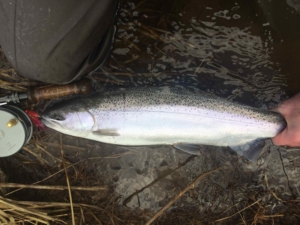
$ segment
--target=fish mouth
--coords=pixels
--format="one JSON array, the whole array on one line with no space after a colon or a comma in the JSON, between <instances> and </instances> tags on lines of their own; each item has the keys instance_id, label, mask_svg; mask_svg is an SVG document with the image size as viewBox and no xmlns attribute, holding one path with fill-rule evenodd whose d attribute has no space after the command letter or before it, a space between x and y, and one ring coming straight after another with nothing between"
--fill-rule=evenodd
<instances>
[{"instance_id":1,"label":"fish mouth","mask_svg":"<svg viewBox=\"0 0 300 225\"><path fill-rule=\"evenodd\" d=\"M53 128L57 127L57 123L54 122L54 120L49 118L45 117L42 116L41 120L42 124L44 124L46 127Z\"/></svg>"}]
</instances>

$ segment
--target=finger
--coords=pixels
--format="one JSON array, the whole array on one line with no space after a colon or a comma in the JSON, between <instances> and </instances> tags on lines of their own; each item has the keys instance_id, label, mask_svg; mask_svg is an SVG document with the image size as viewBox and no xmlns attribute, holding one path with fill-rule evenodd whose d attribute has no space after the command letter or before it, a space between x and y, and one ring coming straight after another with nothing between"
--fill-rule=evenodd
<instances>
[{"instance_id":1,"label":"finger","mask_svg":"<svg viewBox=\"0 0 300 225\"><path fill-rule=\"evenodd\" d=\"M297 101L300 101L300 93L296 94L295 96L291 97Z\"/></svg>"},{"instance_id":2,"label":"finger","mask_svg":"<svg viewBox=\"0 0 300 225\"><path fill-rule=\"evenodd\" d=\"M272 139L273 144L280 146L298 147L300 146L300 132L292 131L294 132L289 132L288 129L285 129L285 130L273 138Z\"/></svg>"},{"instance_id":3,"label":"finger","mask_svg":"<svg viewBox=\"0 0 300 225\"><path fill-rule=\"evenodd\" d=\"M281 112L278 110L278 105L277 107L272 107L268 109L271 111L273 111L279 113Z\"/></svg>"},{"instance_id":4,"label":"finger","mask_svg":"<svg viewBox=\"0 0 300 225\"><path fill-rule=\"evenodd\" d=\"M287 134L287 131L285 130L273 138L272 139L273 144L277 145L278 146L289 146L291 145L291 141Z\"/></svg>"},{"instance_id":5,"label":"finger","mask_svg":"<svg viewBox=\"0 0 300 225\"><path fill-rule=\"evenodd\" d=\"M293 108L297 107L297 104L300 103L300 93L298 93L298 94L282 102L276 107L269 108L271 109L269 110L274 111L279 113L285 116L289 115Z\"/></svg>"},{"instance_id":6,"label":"finger","mask_svg":"<svg viewBox=\"0 0 300 225\"><path fill-rule=\"evenodd\" d=\"M294 104L290 104L292 103L288 100L286 101L285 101L278 105L273 111L274 111L281 114L285 117L288 117L289 113L290 114L292 110L292 108Z\"/></svg>"}]
</instances>

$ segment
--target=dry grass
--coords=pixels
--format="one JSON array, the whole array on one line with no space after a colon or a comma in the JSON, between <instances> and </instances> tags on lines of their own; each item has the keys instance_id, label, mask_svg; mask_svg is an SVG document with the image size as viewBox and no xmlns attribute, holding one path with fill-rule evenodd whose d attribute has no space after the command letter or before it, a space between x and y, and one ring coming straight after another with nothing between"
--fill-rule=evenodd
<instances>
[{"instance_id":1,"label":"dry grass","mask_svg":"<svg viewBox=\"0 0 300 225\"><path fill-rule=\"evenodd\" d=\"M46 210L45 209L43 203L33 203L29 202L28 204L21 203L10 199L6 199L2 197L0 197L0 211L1 217L0 215L1 224L20 224L28 222L35 224L41 223L42 224L50 224L51 222L55 222L64 224L68 224L67 223L59 219L60 215L50 216L49 215L50 211ZM54 205L54 207L56 207L57 208L58 207ZM42 209L39 208L41 207Z\"/></svg>"},{"instance_id":2,"label":"dry grass","mask_svg":"<svg viewBox=\"0 0 300 225\"><path fill-rule=\"evenodd\" d=\"M211 171L201 174L190 184L183 190L178 194L167 204L160 210L149 220L147 221L146 225L150 225L152 223L167 210L168 210L175 201L179 199L188 191L194 188L197 183L201 180L208 175L213 172L218 171L218 169Z\"/></svg>"}]
</instances>

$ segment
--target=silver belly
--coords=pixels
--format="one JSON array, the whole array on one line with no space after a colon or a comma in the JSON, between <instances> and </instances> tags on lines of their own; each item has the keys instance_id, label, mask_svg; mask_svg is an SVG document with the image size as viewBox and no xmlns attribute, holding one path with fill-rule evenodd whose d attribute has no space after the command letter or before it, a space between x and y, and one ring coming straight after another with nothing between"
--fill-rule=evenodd
<instances>
[{"instance_id":1,"label":"silver belly","mask_svg":"<svg viewBox=\"0 0 300 225\"><path fill-rule=\"evenodd\" d=\"M177 143L184 143L223 146L239 145L258 138L265 138L275 136L278 129L278 125L270 123L257 121L245 118L240 118L234 121L231 116L227 117L225 113L215 113L213 117L207 117L205 112L196 114L153 111L102 111L97 117L98 121L93 133L88 134L87 138L98 141L112 144L136 146L141 145L171 145ZM119 135L102 135L96 132L100 130L113 130Z\"/></svg>"}]
</instances>

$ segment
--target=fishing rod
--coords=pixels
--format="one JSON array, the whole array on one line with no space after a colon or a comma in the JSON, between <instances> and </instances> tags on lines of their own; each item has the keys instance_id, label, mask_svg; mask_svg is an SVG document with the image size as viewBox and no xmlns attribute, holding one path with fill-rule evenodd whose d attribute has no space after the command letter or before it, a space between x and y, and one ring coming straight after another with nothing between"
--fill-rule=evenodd
<instances>
[{"instance_id":1,"label":"fishing rod","mask_svg":"<svg viewBox=\"0 0 300 225\"><path fill-rule=\"evenodd\" d=\"M14 105L25 99L35 102L42 100L46 100L69 96L74 95L87 95L93 92L93 82L89 79L85 78L78 81L69 84L63 85L55 85L44 87L36 88L23 93L15 92L5 96L0 97L0 157L6 157L12 155L21 150L24 145L28 143L32 136L33 130L33 125L32 120L34 123L38 114L34 115L32 111L26 110L25 111Z\"/></svg>"},{"instance_id":2,"label":"fishing rod","mask_svg":"<svg viewBox=\"0 0 300 225\"><path fill-rule=\"evenodd\" d=\"M75 95L87 95L91 93L93 89L92 81L86 78L70 84L64 85L56 85L45 87L38 88L34 89L31 90L26 93L21 93L15 92L0 98L0 105L4 105L8 103L20 103L20 100L28 99L35 102L42 100L46 100Z\"/></svg>"}]
</instances>

